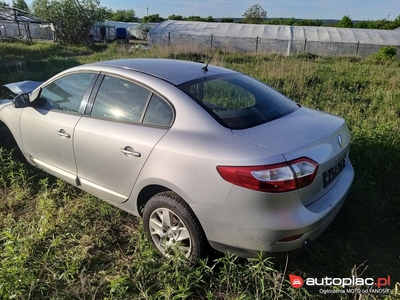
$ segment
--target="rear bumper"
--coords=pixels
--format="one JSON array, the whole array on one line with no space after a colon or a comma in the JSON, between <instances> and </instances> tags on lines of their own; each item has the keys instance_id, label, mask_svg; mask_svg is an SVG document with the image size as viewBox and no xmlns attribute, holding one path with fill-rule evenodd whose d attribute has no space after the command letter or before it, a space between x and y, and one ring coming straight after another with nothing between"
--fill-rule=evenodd
<instances>
[{"instance_id":1,"label":"rear bumper","mask_svg":"<svg viewBox=\"0 0 400 300\"><path fill-rule=\"evenodd\" d=\"M261 193L234 186L228 200L220 205L207 205L193 206L194 211L202 224L211 246L220 251L233 253L242 257L254 257L260 252L285 252L298 249L316 238L328 227L340 210L347 196L354 177L354 171L350 161L328 192L308 206L304 206L299 199L297 192L270 195L266 193ZM289 242L280 240L298 236Z\"/></svg>"}]
</instances>

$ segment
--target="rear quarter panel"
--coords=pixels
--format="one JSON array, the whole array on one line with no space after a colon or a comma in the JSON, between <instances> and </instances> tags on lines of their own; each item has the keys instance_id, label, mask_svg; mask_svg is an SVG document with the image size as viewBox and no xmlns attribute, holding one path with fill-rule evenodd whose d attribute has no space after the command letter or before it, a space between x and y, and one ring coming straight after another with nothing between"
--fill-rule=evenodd
<instances>
[{"instance_id":1,"label":"rear quarter panel","mask_svg":"<svg viewBox=\"0 0 400 300\"><path fill-rule=\"evenodd\" d=\"M160 84L158 92L173 103L176 113L175 122L167 133L158 143L149 157L139 177L129 200L128 206L136 205L137 196L144 187L154 184L161 185L176 192L190 205L194 204L201 205L211 203L221 203L226 201L233 185L223 180L215 168L219 165L248 165L274 163L284 160L282 156L273 151L238 138L233 134L231 130L222 126L202 108L185 94L177 89Z\"/></svg>"}]
</instances>

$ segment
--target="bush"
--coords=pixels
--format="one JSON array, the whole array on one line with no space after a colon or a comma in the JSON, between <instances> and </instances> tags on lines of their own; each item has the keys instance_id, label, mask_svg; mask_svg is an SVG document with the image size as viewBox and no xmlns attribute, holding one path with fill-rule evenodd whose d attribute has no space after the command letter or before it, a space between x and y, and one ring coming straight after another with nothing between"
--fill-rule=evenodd
<instances>
[{"instance_id":1,"label":"bush","mask_svg":"<svg viewBox=\"0 0 400 300\"><path fill-rule=\"evenodd\" d=\"M381 60L379 61L390 60L396 58L397 52L397 48L393 46L383 46L380 50L379 52L374 55L376 59Z\"/></svg>"}]
</instances>

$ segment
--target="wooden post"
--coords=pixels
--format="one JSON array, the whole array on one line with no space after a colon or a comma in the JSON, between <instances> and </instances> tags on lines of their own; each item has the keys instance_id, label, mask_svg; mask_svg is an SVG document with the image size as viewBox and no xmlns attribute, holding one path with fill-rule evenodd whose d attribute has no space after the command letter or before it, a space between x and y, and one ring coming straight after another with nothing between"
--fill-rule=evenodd
<instances>
[{"instance_id":1,"label":"wooden post","mask_svg":"<svg viewBox=\"0 0 400 300\"><path fill-rule=\"evenodd\" d=\"M25 22L27 23L24 23L24 26L26 34L27 40L28 38L30 42L32 42L32 38L30 30L29 22Z\"/></svg>"},{"instance_id":2,"label":"wooden post","mask_svg":"<svg viewBox=\"0 0 400 300\"><path fill-rule=\"evenodd\" d=\"M305 40L303 51L304 54L306 51L307 41L307 37Z\"/></svg>"},{"instance_id":3,"label":"wooden post","mask_svg":"<svg viewBox=\"0 0 400 300\"><path fill-rule=\"evenodd\" d=\"M168 46L170 46L171 38L170 32L168 32Z\"/></svg>"},{"instance_id":4,"label":"wooden post","mask_svg":"<svg viewBox=\"0 0 400 300\"><path fill-rule=\"evenodd\" d=\"M17 13L15 9L13 9L14 15L14 20L17 24L18 32L19 37L21 37L21 31L19 21L17 17Z\"/></svg>"},{"instance_id":5,"label":"wooden post","mask_svg":"<svg viewBox=\"0 0 400 300\"><path fill-rule=\"evenodd\" d=\"M358 56L358 54L360 41L358 41L356 49L356 53L355 54L357 58Z\"/></svg>"},{"instance_id":6,"label":"wooden post","mask_svg":"<svg viewBox=\"0 0 400 300\"><path fill-rule=\"evenodd\" d=\"M213 34L211 34L210 39L210 43L212 49L213 46Z\"/></svg>"},{"instance_id":7,"label":"wooden post","mask_svg":"<svg viewBox=\"0 0 400 300\"><path fill-rule=\"evenodd\" d=\"M262 39L257 36L256 39L256 54L258 51L258 45L261 40Z\"/></svg>"}]
</instances>

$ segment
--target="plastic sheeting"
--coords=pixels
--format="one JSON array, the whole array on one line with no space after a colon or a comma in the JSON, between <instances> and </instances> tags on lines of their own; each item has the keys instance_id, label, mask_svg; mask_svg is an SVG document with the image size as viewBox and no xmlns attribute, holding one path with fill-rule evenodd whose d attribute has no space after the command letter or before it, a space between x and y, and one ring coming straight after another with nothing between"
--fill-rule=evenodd
<instances>
[{"instance_id":1,"label":"plastic sheeting","mask_svg":"<svg viewBox=\"0 0 400 300\"><path fill-rule=\"evenodd\" d=\"M46 21L42 19L31 15L29 13L19 9L11 7L0 7L0 21L24 22L37 23L42 23Z\"/></svg>"},{"instance_id":2,"label":"plastic sheeting","mask_svg":"<svg viewBox=\"0 0 400 300\"><path fill-rule=\"evenodd\" d=\"M300 26L262 25L227 23L216 23L181 21L164 21L152 29L148 35L149 43L159 45L180 45L199 47L217 47L229 51L278 53L287 55L308 52L320 55L350 55L365 56L377 52L381 47L386 45L400 48L400 30L379 30L324 27Z\"/></svg>"},{"instance_id":3,"label":"plastic sheeting","mask_svg":"<svg viewBox=\"0 0 400 300\"><path fill-rule=\"evenodd\" d=\"M53 36L49 23L42 19L29 14L29 13L19 9L10 7L0 7L0 40L5 39L12 39L16 38L25 39L44 39L51 40Z\"/></svg>"}]
</instances>

